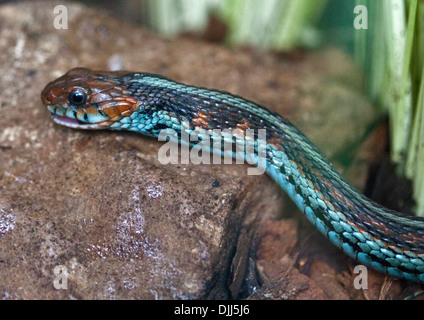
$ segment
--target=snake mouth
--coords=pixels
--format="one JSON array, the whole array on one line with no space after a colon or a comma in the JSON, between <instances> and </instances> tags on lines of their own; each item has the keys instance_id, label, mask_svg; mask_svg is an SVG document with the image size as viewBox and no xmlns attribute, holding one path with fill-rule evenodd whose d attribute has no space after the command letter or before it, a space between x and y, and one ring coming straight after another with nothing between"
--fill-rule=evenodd
<instances>
[{"instance_id":1,"label":"snake mouth","mask_svg":"<svg viewBox=\"0 0 424 320\"><path fill-rule=\"evenodd\" d=\"M47 107L51 114L52 120L57 124L72 128L79 129L91 129L89 130L98 129L102 129L108 127L110 124L107 117L98 116L94 119L98 121L83 121L86 120L94 120L92 115L91 117L85 116L81 117L77 112L68 108L57 107L49 105Z\"/></svg>"},{"instance_id":2,"label":"snake mouth","mask_svg":"<svg viewBox=\"0 0 424 320\"><path fill-rule=\"evenodd\" d=\"M62 125L68 127L81 129L84 128L91 129L91 125L96 125L94 124L85 123L81 121L76 119L58 115L54 114L51 114L51 115L53 122L58 123L56 124Z\"/></svg>"}]
</instances>

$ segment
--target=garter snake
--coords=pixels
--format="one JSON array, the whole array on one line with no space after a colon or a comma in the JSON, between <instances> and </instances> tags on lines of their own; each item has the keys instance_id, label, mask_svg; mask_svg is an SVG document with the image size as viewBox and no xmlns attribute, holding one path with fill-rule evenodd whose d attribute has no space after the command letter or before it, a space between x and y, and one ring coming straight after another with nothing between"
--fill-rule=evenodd
<instances>
[{"instance_id":1,"label":"garter snake","mask_svg":"<svg viewBox=\"0 0 424 320\"><path fill-rule=\"evenodd\" d=\"M184 130L190 131L200 128L211 134L213 129L235 128L248 129L266 129L266 171L292 199L313 225L335 245L362 264L396 277L424 283L424 219L404 215L379 205L356 190L337 172L310 140L286 119L255 103L229 93L182 84L154 74L121 71L117 72L94 71L83 68L74 68L61 77L47 84L42 93L42 101L49 111L55 123L73 128L84 129L104 129L133 131L150 136L157 137L162 129L173 128L180 134ZM255 148L259 149L259 141L255 139Z\"/></svg>"}]
</instances>

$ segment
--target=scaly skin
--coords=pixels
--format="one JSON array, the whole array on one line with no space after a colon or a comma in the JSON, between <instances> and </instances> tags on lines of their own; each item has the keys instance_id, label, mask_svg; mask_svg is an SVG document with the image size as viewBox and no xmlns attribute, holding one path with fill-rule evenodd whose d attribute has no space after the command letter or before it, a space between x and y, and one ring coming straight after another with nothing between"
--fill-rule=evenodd
<instances>
[{"instance_id":1,"label":"scaly skin","mask_svg":"<svg viewBox=\"0 0 424 320\"><path fill-rule=\"evenodd\" d=\"M60 78L48 84L42 93L42 100L52 115L53 121L61 125L81 129L96 129L129 130L156 137L162 129L171 128L179 133L202 129L211 135L213 129L266 129L266 171L290 196L312 224L334 244L347 254L361 263L396 277L424 283L424 219L407 216L379 205L358 192L344 179L337 172L313 144L287 120L259 105L228 93L185 85L153 74L126 72L104 72L76 67ZM254 143L256 152L262 142L257 139Z\"/></svg>"}]
</instances>

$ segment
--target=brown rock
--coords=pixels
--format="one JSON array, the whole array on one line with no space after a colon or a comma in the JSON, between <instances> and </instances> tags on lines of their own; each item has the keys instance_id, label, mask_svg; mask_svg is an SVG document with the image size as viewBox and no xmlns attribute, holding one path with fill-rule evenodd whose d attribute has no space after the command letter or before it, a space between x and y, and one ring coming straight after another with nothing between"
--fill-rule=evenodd
<instances>
[{"instance_id":1,"label":"brown rock","mask_svg":"<svg viewBox=\"0 0 424 320\"><path fill-rule=\"evenodd\" d=\"M327 299L325 293L318 287L314 281L310 279L305 275L301 274L299 270L296 266L297 254L295 250L298 237L297 231L298 227L297 221L293 219L287 219L276 222L267 222L262 225L259 232L259 241L256 252L256 256L259 276L262 286L248 298L253 299L286 300L313 300Z\"/></svg>"}]
</instances>

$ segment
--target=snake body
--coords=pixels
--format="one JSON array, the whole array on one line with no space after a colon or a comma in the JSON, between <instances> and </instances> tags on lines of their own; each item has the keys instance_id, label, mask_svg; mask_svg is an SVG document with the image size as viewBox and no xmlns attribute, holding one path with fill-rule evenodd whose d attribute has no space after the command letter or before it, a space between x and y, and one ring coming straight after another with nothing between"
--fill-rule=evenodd
<instances>
[{"instance_id":1,"label":"snake body","mask_svg":"<svg viewBox=\"0 0 424 320\"><path fill-rule=\"evenodd\" d=\"M171 128L180 134L184 131L191 132L199 128L212 135L212 129L266 129L266 143L263 147L266 155L266 171L287 193L312 224L335 245L360 263L398 278L424 283L424 219L404 215L379 205L357 191L337 172L310 140L286 119L255 103L229 93L182 84L154 74L119 71L115 72L94 71L83 68L74 68L61 77L49 83L42 92L42 101L51 113L53 121L61 125L81 129L99 129L128 130L155 137L164 129ZM256 151L261 143L256 137L253 143Z\"/></svg>"}]
</instances>

